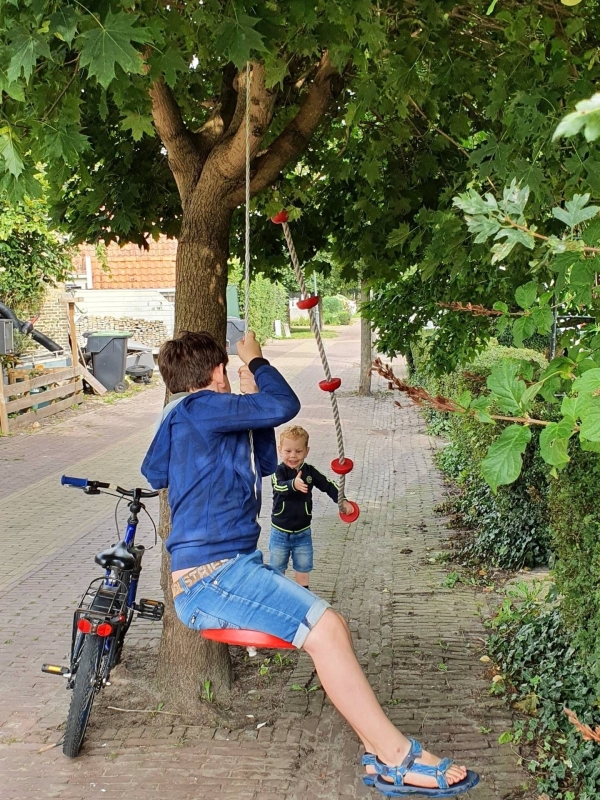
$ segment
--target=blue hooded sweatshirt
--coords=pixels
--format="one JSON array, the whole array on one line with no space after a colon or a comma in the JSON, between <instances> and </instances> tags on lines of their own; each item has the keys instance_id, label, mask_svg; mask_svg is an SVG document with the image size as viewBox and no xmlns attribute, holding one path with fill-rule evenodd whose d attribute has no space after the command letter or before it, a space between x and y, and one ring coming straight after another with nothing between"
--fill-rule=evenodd
<instances>
[{"instance_id":1,"label":"blue hooded sweatshirt","mask_svg":"<svg viewBox=\"0 0 600 800\"><path fill-rule=\"evenodd\" d=\"M172 527L166 546L171 556L171 571L189 568L255 551L260 531L258 523L261 501L261 478L274 472L277 466L277 452L273 428L292 419L300 410L300 401L280 373L264 359L255 359L250 365L260 392L255 394L239 395L203 390L192 393L177 402L163 419L140 469L154 489L168 488ZM251 452L249 430L253 432L254 459Z\"/></svg>"}]
</instances>

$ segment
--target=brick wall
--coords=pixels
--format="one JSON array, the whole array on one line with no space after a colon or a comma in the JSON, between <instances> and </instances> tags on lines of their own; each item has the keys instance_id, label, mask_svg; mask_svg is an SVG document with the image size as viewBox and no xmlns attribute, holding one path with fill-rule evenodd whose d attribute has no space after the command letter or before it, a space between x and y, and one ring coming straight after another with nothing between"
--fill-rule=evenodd
<instances>
[{"instance_id":1,"label":"brick wall","mask_svg":"<svg viewBox=\"0 0 600 800\"><path fill-rule=\"evenodd\" d=\"M68 321L67 306L59 300L65 292L64 286L48 288L39 311L39 318L35 325L36 328L54 341L69 353Z\"/></svg>"},{"instance_id":2,"label":"brick wall","mask_svg":"<svg viewBox=\"0 0 600 800\"><path fill-rule=\"evenodd\" d=\"M83 315L75 321L78 339L81 345L86 344L82 332L100 330L130 331L134 340L149 347L155 348L160 347L169 336L165 324L161 321L151 321L142 319L124 318L119 319L114 317L104 316Z\"/></svg>"}]
</instances>

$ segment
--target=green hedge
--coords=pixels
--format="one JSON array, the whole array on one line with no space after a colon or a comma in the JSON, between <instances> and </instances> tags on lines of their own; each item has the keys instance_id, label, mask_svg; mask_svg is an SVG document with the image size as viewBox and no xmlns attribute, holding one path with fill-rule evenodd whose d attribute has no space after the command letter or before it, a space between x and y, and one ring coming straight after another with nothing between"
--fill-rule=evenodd
<instances>
[{"instance_id":1,"label":"green hedge","mask_svg":"<svg viewBox=\"0 0 600 800\"><path fill-rule=\"evenodd\" d=\"M480 464L490 443L497 434L497 426L483 425L472 418L428 412L431 431L445 436L451 442L439 454L438 461L442 470L462 491L453 499L451 511L459 515L462 526L471 532L460 549L460 557L471 562L479 562L503 569L515 569L547 563L549 554L548 483L536 446L537 433L525 453L522 475L513 485L500 487L495 496L480 474ZM423 384L433 393L457 398L466 388L474 394L486 391L485 380L497 362L505 358L527 360L541 369L547 362L538 351L517 349L493 345L463 368L440 378L429 375L427 338L413 348L414 382Z\"/></svg>"},{"instance_id":2,"label":"green hedge","mask_svg":"<svg viewBox=\"0 0 600 800\"><path fill-rule=\"evenodd\" d=\"M553 570L557 587L562 596L562 613L568 629L574 633L574 641L581 647L598 682L598 691L600 695L600 458L598 454L582 452L574 447L569 464L552 485L549 497L553 552L555 561Z\"/></svg>"},{"instance_id":3,"label":"green hedge","mask_svg":"<svg viewBox=\"0 0 600 800\"><path fill-rule=\"evenodd\" d=\"M249 328L254 331L258 340L261 344L274 335L274 322L277 318L284 323L288 317L287 307L288 301L288 293L281 284L272 282L259 274L252 278L250 285L250 301ZM244 298L243 287L240 287L240 313L244 317Z\"/></svg>"},{"instance_id":4,"label":"green hedge","mask_svg":"<svg viewBox=\"0 0 600 800\"><path fill-rule=\"evenodd\" d=\"M595 726L600 724L600 540L600 456L572 447L570 464L554 479L548 478L538 453L538 436L535 431L525 456L523 473L517 482L492 494L479 475L479 465L496 427L483 425L463 416L428 414L431 430L442 434L451 442L439 454L440 467L461 488L453 507L471 533L460 554L474 562L513 569L525 565L533 566L550 560L556 585L546 603L530 589L522 588L506 600L492 624L494 631L489 641L489 652L504 680L493 684L495 693L503 694L526 716L516 721L512 731L504 733L500 740L521 745L526 766L537 779L538 789L556 800L593 800L600 796L600 762L598 744L583 741L564 715L564 706L576 712L582 722ZM474 393L485 391L485 378L499 358L526 359L543 368L546 359L538 352L493 345L464 368L436 380L428 368L428 344L426 335L413 349L412 380L436 392L456 397L467 388Z\"/></svg>"}]
</instances>

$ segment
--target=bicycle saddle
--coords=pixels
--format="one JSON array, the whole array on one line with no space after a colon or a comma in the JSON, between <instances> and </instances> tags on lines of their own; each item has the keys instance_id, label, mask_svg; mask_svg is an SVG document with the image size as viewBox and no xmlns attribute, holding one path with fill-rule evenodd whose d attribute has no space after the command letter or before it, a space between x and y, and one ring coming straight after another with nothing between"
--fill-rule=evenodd
<instances>
[{"instance_id":1,"label":"bicycle saddle","mask_svg":"<svg viewBox=\"0 0 600 800\"><path fill-rule=\"evenodd\" d=\"M96 555L95 562L104 568L109 569L115 568L125 570L132 570L135 565L135 558L128 550L124 542L120 541L119 543Z\"/></svg>"}]
</instances>

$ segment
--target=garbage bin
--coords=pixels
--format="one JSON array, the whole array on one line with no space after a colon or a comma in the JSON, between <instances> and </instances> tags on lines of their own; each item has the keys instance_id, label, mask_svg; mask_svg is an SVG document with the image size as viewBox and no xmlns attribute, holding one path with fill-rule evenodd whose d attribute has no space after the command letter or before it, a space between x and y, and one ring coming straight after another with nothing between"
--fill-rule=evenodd
<instances>
[{"instance_id":1,"label":"garbage bin","mask_svg":"<svg viewBox=\"0 0 600 800\"><path fill-rule=\"evenodd\" d=\"M125 376L127 352L127 341L133 335L129 332L117 331L92 331L83 334L87 341L86 349L91 355L91 362L93 374L107 390L121 392L126 391L127 385L124 380Z\"/></svg>"},{"instance_id":2,"label":"garbage bin","mask_svg":"<svg viewBox=\"0 0 600 800\"><path fill-rule=\"evenodd\" d=\"M244 320L234 317L227 317L227 352L230 354L237 354L237 344L244 336L244 329L245 325Z\"/></svg>"}]
</instances>

